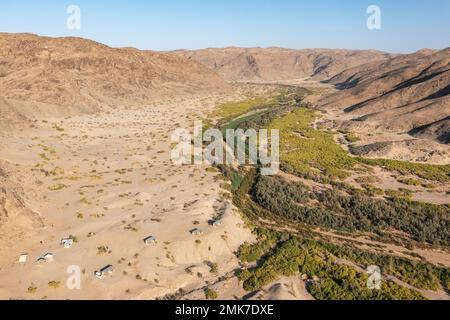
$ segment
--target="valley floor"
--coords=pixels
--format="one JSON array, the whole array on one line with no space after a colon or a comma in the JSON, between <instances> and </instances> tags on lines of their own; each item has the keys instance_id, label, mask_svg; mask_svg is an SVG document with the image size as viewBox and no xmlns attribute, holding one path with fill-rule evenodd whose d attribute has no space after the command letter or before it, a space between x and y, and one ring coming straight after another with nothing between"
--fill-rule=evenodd
<instances>
[{"instance_id":1,"label":"valley floor","mask_svg":"<svg viewBox=\"0 0 450 320\"><path fill-rule=\"evenodd\" d=\"M226 118L232 128L244 123L261 120L261 115L270 113L270 107L258 108L260 101L256 97L266 94L273 97L273 84L238 84L231 94L166 100L149 105L115 109L105 113L58 119L40 119L33 128L0 136L0 161L6 162L17 184L24 188L23 205L31 209L39 220L39 227L25 228L26 217L5 217L0 234L0 299L204 299L208 293L222 299L314 299L306 289L309 279L301 279L308 274L284 275L250 292L245 291L236 271L245 268L256 273L261 266L249 264L236 256L243 243L252 243L257 250L260 239L246 226L240 213L231 203L230 187L222 174L210 166L177 166L170 161L171 133L178 128L192 129L196 119ZM285 149L291 144L282 145L282 161L292 161L311 175L318 171L306 156L322 161L332 157L352 161L346 150L342 150L335 142L345 143L346 133L335 134L318 130L319 122L307 123L314 111L299 109L276 123L295 148ZM438 204L448 204L447 181L428 185L427 180L414 175L403 175L375 164L370 172L355 170L343 180L348 186L374 193L379 200L408 188L411 199ZM392 244L376 242L360 234L354 237L310 226L309 231L316 232L332 243L351 243L368 251L404 257L417 257L444 268L450 266L448 250L410 249ZM278 176L282 181L303 183L314 191L333 190L333 186L287 172L281 172ZM274 231L294 235L296 230L289 230L290 225L279 226L261 218L250 222ZM80 270L80 290L69 290L73 270ZM115 269L112 275L99 279L93 273L109 265ZM448 299L448 293L441 291L422 292L426 298ZM350 168L320 164L323 171L331 170L338 175ZM318 94L330 88L301 80L299 85L316 88ZM316 141L323 155L317 156L307 141ZM75 242L70 248L64 248L59 241L67 237ZM226 105L223 109L215 108L221 104L236 101L251 101ZM154 236L157 242L146 245L143 239ZM214 227L210 223L222 216L222 225ZM274 243L290 245L289 241L277 239ZM303 148L299 157L288 158L299 150ZM19 257L26 254L27 262L19 262ZM201 230L201 234L192 235L194 229ZM53 259L41 259L50 253ZM342 266L350 262L341 258ZM359 163L359 169L369 167ZM295 227L302 225L294 221Z\"/></svg>"},{"instance_id":2,"label":"valley floor","mask_svg":"<svg viewBox=\"0 0 450 320\"><path fill-rule=\"evenodd\" d=\"M255 238L244 226L239 216L226 200L215 173L206 166L175 166L170 159L170 133L177 128L193 129L193 119L199 119L219 101L238 97L217 96L208 98L202 97L158 103L149 106L114 110L107 113L74 117L66 119L46 119L38 123L37 128L0 137L1 158L16 168L19 183L28 188L25 198L26 205L39 214L43 221L41 228L12 239L6 230L1 238L0 273L0 299L156 299L175 293L181 288L188 291L202 288L219 277L233 271L239 265L234 253L242 242ZM69 290L66 285L70 265L78 267L81 272L81 290ZM108 265L113 265L114 275L99 280L94 276L94 272ZM224 214L223 225L213 228L209 222L219 213ZM60 244L60 239L71 237L75 242L71 248L65 249ZM53 262L36 262L47 253L53 254ZM147 246L142 239L153 235L158 243ZM26 263L18 263L20 254L28 254ZM189 232L197 227L204 234L195 236ZM13 227L20 230L20 220Z\"/></svg>"}]
</instances>

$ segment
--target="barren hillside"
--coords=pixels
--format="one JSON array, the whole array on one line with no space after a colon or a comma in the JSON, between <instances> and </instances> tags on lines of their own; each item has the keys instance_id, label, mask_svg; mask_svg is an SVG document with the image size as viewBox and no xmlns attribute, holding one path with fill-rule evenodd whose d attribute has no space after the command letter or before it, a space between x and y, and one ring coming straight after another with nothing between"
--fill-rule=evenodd
<instances>
[{"instance_id":1,"label":"barren hillside","mask_svg":"<svg viewBox=\"0 0 450 320\"><path fill-rule=\"evenodd\" d=\"M423 50L413 54L396 57L387 61L375 62L347 70L335 76L329 81L342 90L323 99L321 104L324 109L332 109L343 110L354 119L354 126L369 125L373 128L387 132L408 133L416 136L434 139L442 143L449 143L450 87L450 48L439 51Z\"/></svg>"},{"instance_id":2,"label":"barren hillside","mask_svg":"<svg viewBox=\"0 0 450 320\"><path fill-rule=\"evenodd\" d=\"M28 190L25 191L14 171L9 163L0 160L0 248L0 254L4 257L11 257L8 249L18 237L23 237L25 234L29 236L33 234L38 233L43 225L43 218L36 213L29 209L29 205L25 201L25 192L27 191L29 195L33 194L34 197L39 197L30 190Z\"/></svg>"},{"instance_id":3,"label":"barren hillside","mask_svg":"<svg viewBox=\"0 0 450 320\"><path fill-rule=\"evenodd\" d=\"M392 57L392 55L377 51L371 50L364 51L348 50L318 49L311 49L299 50L279 48L244 48L228 47L230 48L212 49L208 49L193 51L182 50L174 52L171 54L199 62L208 67L216 71L228 81L255 81L296 79L308 77L312 77L319 80L327 79L349 68L373 61L382 60Z\"/></svg>"},{"instance_id":4,"label":"barren hillside","mask_svg":"<svg viewBox=\"0 0 450 320\"><path fill-rule=\"evenodd\" d=\"M21 128L32 125L34 118L48 119L56 117L91 113L121 106L138 106L163 98L167 99L187 95L228 91L228 84L212 71L197 63L160 53L130 49L114 49L92 41L78 38L50 38L27 34L10 34L0 33L0 131L4 131L4 137L18 133ZM32 209L33 205L27 201L27 197L38 198L31 189L26 191L23 186L41 182L20 180L18 166L2 160L0 162L0 230L1 256L7 255L6 249L18 238L38 232L43 223L42 218ZM3 156L8 147L0 145Z\"/></svg>"},{"instance_id":5,"label":"barren hillside","mask_svg":"<svg viewBox=\"0 0 450 320\"><path fill-rule=\"evenodd\" d=\"M0 33L0 109L2 117L6 116L9 120L17 121L24 117L43 116L54 116L94 112L109 107L143 104L162 97L169 98L175 96L196 93L221 91L227 89L227 84L214 72L197 63L165 54L128 48L116 49L88 40L77 38L50 38L27 34L10 34Z\"/></svg>"}]
</instances>

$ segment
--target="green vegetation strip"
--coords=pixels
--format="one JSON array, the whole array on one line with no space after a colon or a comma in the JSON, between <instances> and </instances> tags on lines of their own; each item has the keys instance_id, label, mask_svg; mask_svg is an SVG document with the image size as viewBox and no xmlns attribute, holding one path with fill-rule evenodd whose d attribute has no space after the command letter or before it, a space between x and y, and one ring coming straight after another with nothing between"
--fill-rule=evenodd
<instances>
[{"instance_id":1,"label":"green vegetation strip","mask_svg":"<svg viewBox=\"0 0 450 320\"><path fill-rule=\"evenodd\" d=\"M268 100L264 98L259 98L251 100L238 102L232 102L226 103L218 107L218 109L208 116L210 118L217 118L223 121L230 121L251 111L259 108L267 104Z\"/></svg>"},{"instance_id":2,"label":"green vegetation strip","mask_svg":"<svg viewBox=\"0 0 450 320\"><path fill-rule=\"evenodd\" d=\"M275 177L257 176L252 193L254 201L263 208L272 213L275 220L280 216L292 221L305 223L314 226L318 226L322 228L348 232L373 232L383 236L386 231L394 229L402 231L418 242L426 242L436 245L450 245L450 207L442 205L435 205L409 201L404 199L395 198L387 200L372 198L361 192L356 192L345 195L335 190L312 191L306 186L298 182L289 182L281 178ZM387 231L388 237L391 231Z\"/></svg>"},{"instance_id":3,"label":"green vegetation strip","mask_svg":"<svg viewBox=\"0 0 450 320\"><path fill-rule=\"evenodd\" d=\"M267 126L271 129L279 129L281 133L281 159L293 173L308 177L322 175L332 179L339 178L343 179L349 176L349 170L353 170L358 169L356 165L380 166L389 170L398 172L404 175L415 175L424 179L441 182L446 182L450 181L450 165L434 165L392 160L378 159L368 159L360 157L352 157L336 143L334 138L335 132L322 131L312 128L311 123L313 123L316 117L314 111L306 108L299 108L287 114L280 118L275 119Z\"/></svg>"},{"instance_id":4,"label":"green vegetation strip","mask_svg":"<svg viewBox=\"0 0 450 320\"><path fill-rule=\"evenodd\" d=\"M395 239L400 238L411 246L411 240L439 245L448 245L450 228L450 207L426 204L402 199L399 194L387 193L390 198L382 199L372 197L383 195L383 191L365 183L364 190L355 189L337 180L348 177L351 171L370 171L372 166L378 166L407 175L415 175L423 179L439 182L449 182L450 165L438 166L390 160L376 160L352 157L335 142L335 133L313 129L312 124L316 118L314 111L301 106L302 93L290 90L276 98L269 108L265 104L251 102L225 105L215 115L222 119L219 123L220 128L260 128L279 129L281 134L281 157L283 170L305 178L332 185L335 189L318 192L300 183L289 182L280 178L259 176L256 169L241 168L237 171L227 166L219 166L224 176L231 181L234 204L240 208L249 226L254 227L260 218L278 222L274 228L295 225L303 240L287 232L281 233L267 229L255 228L259 241L254 244L245 243L238 251L239 258L245 263L256 263L256 267L244 270L239 274L245 289L251 291L258 290L282 276L305 274L312 280L308 281L307 290L317 299L424 299L423 295L417 291L402 286L392 280L384 279L380 290L367 289L367 273L357 271L370 265L381 266L383 274L393 276L417 288L435 290L443 288L448 291L450 284L450 272L448 268L443 268L424 262L420 256L414 256L414 260L358 249L352 245L324 243L309 226L314 226L342 232L370 232L382 239L393 241L392 233L387 231L394 229L403 231L404 236L395 235ZM359 140L355 134L347 133L346 137L351 143Z\"/></svg>"},{"instance_id":5,"label":"green vegetation strip","mask_svg":"<svg viewBox=\"0 0 450 320\"><path fill-rule=\"evenodd\" d=\"M305 274L311 279L317 279L309 282L308 289L315 299L328 300L396 300L400 299L409 300L425 299L421 293L401 286L392 281L382 280L381 290L372 290L367 287L368 277L365 273L359 272L351 266L336 263L334 259L328 253L312 242L304 242L296 238L292 238L279 245L281 246L259 266L255 269L242 271L239 276L245 290L250 291L258 290L274 281L281 276L293 276L299 273Z\"/></svg>"}]
</instances>

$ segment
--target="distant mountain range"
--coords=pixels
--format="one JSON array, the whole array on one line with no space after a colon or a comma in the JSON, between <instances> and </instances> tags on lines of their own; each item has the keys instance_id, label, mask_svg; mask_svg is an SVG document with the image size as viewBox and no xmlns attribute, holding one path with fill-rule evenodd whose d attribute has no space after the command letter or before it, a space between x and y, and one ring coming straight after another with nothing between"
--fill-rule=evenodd
<instances>
[{"instance_id":1,"label":"distant mountain range","mask_svg":"<svg viewBox=\"0 0 450 320\"><path fill-rule=\"evenodd\" d=\"M358 51L359 50L309 49L299 50L279 48L243 48L231 47L218 49L206 49L193 51L183 50L171 52L172 55L199 62L216 71L227 81L285 80L310 77L321 80L327 79L349 68L374 61L384 60L393 57L394 55L374 50Z\"/></svg>"},{"instance_id":2,"label":"distant mountain range","mask_svg":"<svg viewBox=\"0 0 450 320\"><path fill-rule=\"evenodd\" d=\"M417 137L432 139L444 144L450 142L450 48L439 51L423 50L413 54L403 55L391 54L373 50L311 49L298 50L278 48L239 48L235 47L189 51L155 52L126 48L116 49L88 40L77 38L50 38L27 34L12 34L0 33L0 113L10 127L36 116L61 116L99 111L120 105L138 105L159 99L191 94L220 92L228 90L230 81L270 81L308 78L334 84L338 91L322 99L319 103L320 108L339 111L352 116L353 120L390 132L406 132Z\"/></svg>"},{"instance_id":3,"label":"distant mountain range","mask_svg":"<svg viewBox=\"0 0 450 320\"><path fill-rule=\"evenodd\" d=\"M269 81L308 78L334 84L339 91L321 100L318 104L325 109L337 109L354 116L359 121L376 128L391 132L406 132L417 137L430 139L443 143L450 143L450 48L439 51L425 49L413 54L404 55L392 54L371 50L356 51L352 50L313 49L299 50L276 48L231 48L197 50L193 51L183 50L175 51L170 54L196 61L216 71L227 81Z\"/></svg>"},{"instance_id":4,"label":"distant mountain range","mask_svg":"<svg viewBox=\"0 0 450 320\"><path fill-rule=\"evenodd\" d=\"M450 143L450 47L441 51L423 50L413 54L399 56L383 61L376 61L346 70L332 77L329 81L341 90L321 100L321 104L324 109L337 108L355 116L357 120L371 123L380 130L396 132L406 132L418 137L434 139L442 143Z\"/></svg>"}]
</instances>

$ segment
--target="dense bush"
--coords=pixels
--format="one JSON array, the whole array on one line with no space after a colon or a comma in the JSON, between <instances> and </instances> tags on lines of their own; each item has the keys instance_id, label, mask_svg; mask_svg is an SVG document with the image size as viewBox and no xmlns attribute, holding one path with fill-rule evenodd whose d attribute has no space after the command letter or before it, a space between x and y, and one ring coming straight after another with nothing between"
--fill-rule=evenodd
<instances>
[{"instance_id":1,"label":"dense bush","mask_svg":"<svg viewBox=\"0 0 450 320\"><path fill-rule=\"evenodd\" d=\"M348 260L363 266L376 265L380 267L383 273L394 276L418 288L435 290L442 286L445 290L450 291L450 268L445 268L437 267L431 264L419 261L415 261L403 258L368 251L346 246L340 246L328 243L320 245L322 247L337 257Z\"/></svg>"},{"instance_id":2,"label":"dense bush","mask_svg":"<svg viewBox=\"0 0 450 320\"><path fill-rule=\"evenodd\" d=\"M450 165L434 165L419 163L414 163L402 161L395 160L381 159L375 159L357 158L362 163L363 163L375 166L381 166L389 170L396 171L403 175L415 175L421 178L434 181L442 182L446 182L450 181Z\"/></svg>"},{"instance_id":3,"label":"dense bush","mask_svg":"<svg viewBox=\"0 0 450 320\"><path fill-rule=\"evenodd\" d=\"M286 237L289 238L288 234L283 234L275 233L262 229L257 229L256 232L258 236L258 242L250 244L251 243L246 242L240 246L237 255L241 261L245 262L250 263L260 260L263 256L269 253L277 244L279 242L283 240L287 240Z\"/></svg>"},{"instance_id":4,"label":"dense bush","mask_svg":"<svg viewBox=\"0 0 450 320\"><path fill-rule=\"evenodd\" d=\"M241 273L239 277L243 284L245 290L250 291L258 290L274 281L281 276L292 276L300 272L307 275L311 278L318 278L318 281L312 281L308 287L308 291L317 299L345 300L390 299L425 299L419 292L406 288L402 287L391 281L382 281L382 286L380 290L372 290L367 287L367 275L359 272L352 267L345 265L335 263L332 258L328 258L328 254L318 246L311 242L303 242L296 238L292 238L281 244L274 254L268 257L262 265L252 270L246 270Z\"/></svg>"},{"instance_id":5,"label":"dense bush","mask_svg":"<svg viewBox=\"0 0 450 320\"><path fill-rule=\"evenodd\" d=\"M259 176L254 186L253 195L256 202L262 207L275 214L293 220L316 226L342 231L353 232L357 231L366 232L376 232L380 234L393 228L400 230L408 234L417 241L448 245L450 237L450 210L447 206L443 206L419 203L395 198L390 200L374 199L361 193L356 192L350 195L344 195L334 190L311 191L300 183L290 183L280 178ZM310 205L310 199L317 200L319 204Z\"/></svg>"},{"instance_id":6,"label":"dense bush","mask_svg":"<svg viewBox=\"0 0 450 320\"><path fill-rule=\"evenodd\" d=\"M372 290L367 287L367 275L362 273L358 273L352 268L346 265L333 265L327 269L328 277L320 281L314 283L309 287L309 291L316 299L323 300L421 300L426 299L418 292L401 286L392 281L382 281L380 290Z\"/></svg>"},{"instance_id":7,"label":"dense bush","mask_svg":"<svg viewBox=\"0 0 450 320\"><path fill-rule=\"evenodd\" d=\"M295 172L312 176L317 175L323 175L333 178L344 178L348 176L347 170L352 169L357 163L356 158L350 157L345 150L340 147L334 140L334 134L330 132L321 131L313 129L310 125L315 119L314 111L304 108L299 108L289 113L282 117L274 119L268 126L271 129L280 129L281 151L281 161L289 165Z\"/></svg>"}]
</instances>

